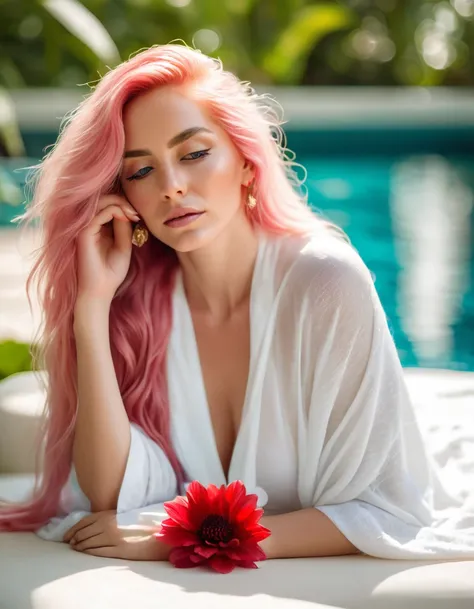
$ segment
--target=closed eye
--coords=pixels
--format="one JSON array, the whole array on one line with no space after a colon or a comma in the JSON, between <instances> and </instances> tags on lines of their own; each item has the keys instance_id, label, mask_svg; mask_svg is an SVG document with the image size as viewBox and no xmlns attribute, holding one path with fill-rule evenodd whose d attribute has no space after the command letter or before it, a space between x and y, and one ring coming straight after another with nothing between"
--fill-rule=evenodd
<instances>
[{"instance_id":1,"label":"closed eye","mask_svg":"<svg viewBox=\"0 0 474 609\"><path fill-rule=\"evenodd\" d=\"M209 155L209 150L211 149L205 149L207 150L202 150L193 152L186 156L181 159L183 160L195 160ZM186 157L188 157L193 157L190 159ZM194 156L197 155L199 156Z\"/></svg>"},{"instance_id":2,"label":"closed eye","mask_svg":"<svg viewBox=\"0 0 474 609\"><path fill-rule=\"evenodd\" d=\"M190 161L197 160L204 157L209 155L209 149L205 149L207 150L202 150L193 152L181 158L181 160L186 161ZM153 168L149 166L139 169L135 174L125 179L130 181L142 179L151 172Z\"/></svg>"},{"instance_id":3,"label":"closed eye","mask_svg":"<svg viewBox=\"0 0 474 609\"><path fill-rule=\"evenodd\" d=\"M147 167L142 168L134 174L126 179L129 181L142 179L144 177L152 170L152 167L147 166Z\"/></svg>"}]
</instances>

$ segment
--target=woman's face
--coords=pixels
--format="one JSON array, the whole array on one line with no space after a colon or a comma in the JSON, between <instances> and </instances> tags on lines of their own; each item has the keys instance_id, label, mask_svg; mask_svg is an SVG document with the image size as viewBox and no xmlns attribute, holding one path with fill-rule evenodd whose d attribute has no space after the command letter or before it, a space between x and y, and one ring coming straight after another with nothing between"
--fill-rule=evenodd
<instances>
[{"instance_id":1,"label":"woman's face","mask_svg":"<svg viewBox=\"0 0 474 609\"><path fill-rule=\"evenodd\" d=\"M177 88L169 86L152 90L132 100L126 107L124 114L125 146L121 185L128 200L135 209L151 233L164 243L181 252L193 250L208 243L228 225L238 214L245 214L242 202L242 185L248 184L252 177L251 169L238 152L225 131L213 122L202 107ZM193 210L198 214L171 225L167 220L173 212L188 213Z\"/></svg>"}]
</instances>

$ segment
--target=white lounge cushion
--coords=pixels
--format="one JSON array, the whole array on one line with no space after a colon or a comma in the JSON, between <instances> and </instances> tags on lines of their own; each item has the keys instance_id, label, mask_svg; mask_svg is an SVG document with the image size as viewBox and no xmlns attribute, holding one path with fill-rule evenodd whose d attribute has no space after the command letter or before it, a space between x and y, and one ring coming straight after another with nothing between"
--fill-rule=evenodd
<instances>
[{"instance_id":1,"label":"white lounge cushion","mask_svg":"<svg viewBox=\"0 0 474 609\"><path fill-rule=\"evenodd\" d=\"M202 569L178 570L166 562L136 562L94 557L76 552L66 544L47 542L30 533L1 533L0 538L0 607L7 609L172 609L184 607L196 609L238 609L242 608L275 609L321 608L406 609L471 609L474 605L474 561L428 562L383 560L362 556L261 561L258 570L237 569L228 575L216 574Z\"/></svg>"},{"instance_id":2,"label":"white lounge cushion","mask_svg":"<svg viewBox=\"0 0 474 609\"><path fill-rule=\"evenodd\" d=\"M26 473L35 471L35 449L45 402L45 393L39 382L39 373L25 372L10 376L0 382L0 473Z\"/></svg>"}]
</instances>

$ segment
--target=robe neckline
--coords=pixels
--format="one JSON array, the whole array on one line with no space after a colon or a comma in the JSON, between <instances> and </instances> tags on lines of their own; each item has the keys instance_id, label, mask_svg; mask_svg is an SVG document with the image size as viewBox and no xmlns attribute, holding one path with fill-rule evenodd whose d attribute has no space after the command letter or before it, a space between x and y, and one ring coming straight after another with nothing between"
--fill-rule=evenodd
<instances>
[{"instance_id":1,"label":"robe neckline","mask_svg":"<svg viewBox=\"0 0 474 609\"><path fill-rule=\"evenodd\" d=\"M210 413L194 327L191 313L185 293L181 268L177 273L173 299L173 321L170 342L180 346L179 364L180 370L179 378L172 379L175 371L169 369L169 382L175 385L174 395L179 396L179 387L175 384L186 379L193 384L192 403L183 403L178 398L177 402L179 416L184 417L186 431L181 439L187 444L181 455L185 469L190 479L197 480L204 484L226 485L235 480L241 480L253 491L256 487L255 451L257 443L259 412L255 412L256 400L254 399L257 362L266 323L266 307L262 301L262 286L264 279L263 263L265 247L269 239L263 231L256 230L258 241L257 253L251 283L249 310L250 332L250 350L249 371L239 429L234 444L227 479L224 472L219 455ZM197 451L190 450L189 441L192 437L200 445ZM178 332L181 340L173 340ZM178 428L183 429L183 420Z\"/></svg>"}]
</instances>

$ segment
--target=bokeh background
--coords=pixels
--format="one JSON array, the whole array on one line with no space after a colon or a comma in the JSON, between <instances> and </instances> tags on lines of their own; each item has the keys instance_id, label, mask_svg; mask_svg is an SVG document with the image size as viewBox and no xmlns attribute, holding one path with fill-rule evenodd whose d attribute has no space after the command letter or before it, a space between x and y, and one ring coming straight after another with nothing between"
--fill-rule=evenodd
<instances>
[{"instance_id":1,"label":"bokeh background","mask_svg":"<svg viewBox=\"0 0 474 609\"><path fill-rule=\"evenodd\" d=\"M323 2L302 0L9 0L0 0L0 342L0 378L30 366L29 349L37 321L28 309L24 281L31 264L28 257L38 240L34 230L22 235L12 220L21 213L30 194L24 188L28 166L37 163L56 139L62 117L87 95L92 85L111 68L142 48L179 40L223 61L225 67L255 86L259 92L270 92L283 106L287 144L307 171L306 187L311 206L344 228L371 270L404 366L474 371L474 0L352 0Z\"/></svg>"}]
</instances>

